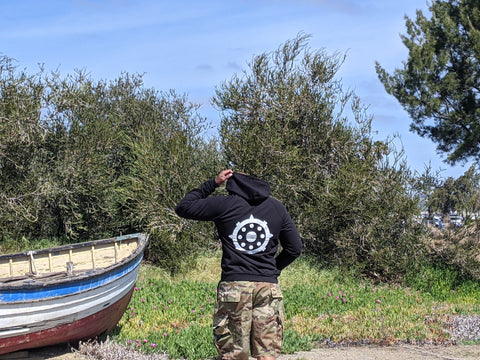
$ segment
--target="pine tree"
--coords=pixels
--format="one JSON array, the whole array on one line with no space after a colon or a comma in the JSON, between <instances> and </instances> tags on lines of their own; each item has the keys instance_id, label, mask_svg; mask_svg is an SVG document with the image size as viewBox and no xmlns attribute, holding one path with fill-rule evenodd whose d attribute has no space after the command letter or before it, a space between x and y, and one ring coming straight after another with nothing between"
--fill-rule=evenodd
<instances>
[{"instance_id":1,"label":"pine tree","mask_svg":"<svg viewBox=\"0 0 480 360\"><path fill-rule=\"evenodd\" d=\"M407 34L401 37L404 45L408 48L409 54L408 60L403 63L403 68L395 69L392 76L376 62L376 71L387 92L395 97L412 118L411 130L423 137L429 138L436 143L438 151L447 155L446 162L453 164L471 159L480 160L480 2L476 0L449 0L447 1L433 1L429 7L432 17L429 19L418 9L415 21L406 17Z\"/></svg>"}]
</instances>

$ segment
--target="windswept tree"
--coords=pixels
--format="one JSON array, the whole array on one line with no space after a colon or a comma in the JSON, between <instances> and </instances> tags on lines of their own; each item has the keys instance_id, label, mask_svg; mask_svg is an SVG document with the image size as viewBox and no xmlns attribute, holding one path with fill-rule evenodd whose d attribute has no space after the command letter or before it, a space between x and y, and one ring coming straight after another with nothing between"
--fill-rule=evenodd
<instances>
[{"instance_id":1,"label":"windswept tree","mask_svg":"<svg viewBox=\"0 0 480 360\"><path fill-rule=\"evenodd\" d=\"M323 50L312 51L308 47L308 36L300 35L272 52L259 55L254 58L248 70L224 83L217 89L214 103L221 112L220 136L225 156L234 168L269 180L273 194L285 204L298 226L307 248L321 259L346 266L358 266L361 270L393 275L395 270L403 266L397 255L404 254L404 260L412 256L408 226L416 209L416 201L405 193L408 173L403 162L392 153L387 143L373 140L371 132L371 117L367 116L364 108L352 92L344 90L336 75L345 57L338 54L329 55ZM397 159L397 163L389 164L389 159Z\"/></svg>"},{"instance_id":2,"label":"windswept tree","mask_svg":"<svg viewBox=\"0 0 480 360\"><path fill-rule=\"evenodd\" d=\"M395 97L412 118L410 128L420 136L430 138L437 146L438 151L447 155L446 162L453 164L470 160L480 160L480 2L476 0L434 0L429 7L432 18L428 18L418 9L415 20L406 17L406 26L407 34L401 36L403 44L407 47L409 54L402 67L394 70L393 74L389 74L376 62L376 71L387 92Z\"/></svg>"},{"instance_id":3,"label":"windswept tree","mask_svg":"<svg viewBox=\"0 0 480 360\"><path fill-rule=\"evenodd\" d=\"M478 202L480 190L479 188L480 180L480 175L477 171L476 166L472 165L463 175L456 179L449 177L441 184L434 189L428 200L428 205L430 213L439 212L446 216L447 215L453 212L457 212L466 216L468 219L479 211Z\"/></svg>"}]
</instances>

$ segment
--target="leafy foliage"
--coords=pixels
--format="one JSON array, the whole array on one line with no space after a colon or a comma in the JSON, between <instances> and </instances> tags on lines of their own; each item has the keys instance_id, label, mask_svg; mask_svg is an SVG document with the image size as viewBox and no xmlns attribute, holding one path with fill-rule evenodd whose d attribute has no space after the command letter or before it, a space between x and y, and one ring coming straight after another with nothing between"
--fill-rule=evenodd
<instances>
[{"instance_id":1,"label":"leafy foliage","mask_svg":"<svg viewBox=\"0 0 480 360\"><path fill-rule=\"evenodd\" d=\"M174 92L160 93L143 87L142 77L126 74L111 82L95 82L80 72L62 79L58 73L46 74L42 71L34 76L18 73L11 60L4 58L0 64L0 188L0 223L1 235L4 240L25 237L30 239L53 238L67 238L69 242L137 231L151 232L149 256L175 272L180 267L178 259L188 259L200 246L198 239L193 240L200 233L210 233L213 229L203 224L190 224L187 232L183 222L174 215L173 208L178 200L203 177L211 176L219 167L220 156L215 141L207 142L203 136L208 124L195 113L198 107Z\"/></svg>"},{"instance_id":2,"label":"leafy foliage","mask_svg":"<svg viewBox=\"0 0 480 360\"><path fill-rule=\"evenodd\" d=\"M408 272L422 255L426 242L419 241L419 227L413 221L417 208L417 188L428 188L429 196L434 193L437 183L427 176L421 181L413 180L400 153L394 151L387 141L373 141L371 133L371 118L353 92L344 90L336 75L345 58L338 54L329 55L324 50L312 51L307 46L308 36L300 35L273 52L259 55L253 59L249 70L220 85L213 100L221 113L220 143L205 136L209 123L197 114L198 106L172 91L160 92L145 88L141 76L124 74L114 81L93 81L82 71L62 78L58 73L46 74L41 68L38 74L30 75L18 70L11 59L0 58L0 247L2 252L39 247L44 244L67 243L137 231L151 233L147 258L173 274L192 267L200 251L219 247L212 224L181 219L172 211L184 194L227 166L265 178L271 183L273 195L284 203L298 226L306 247L322 263L383 278L395 278ZM473 170L457 183L463 195L455 197L463 208L478 209L477 175ZM457 257L448 253L448 264L452 264ZM459 254L470 250L461 248Z\"/></svg>"},{"instance_id":3,"label":"leafy foliage","mask_svg":"<svg viewBox=\"0 0 480 360\"><path fill-rule=\"evenodd\" d=\"M33 230L23 225L36 222L43 206L42 195L47 191L42 185L42 177L39 172L43 167L38 163L47 163L49 154L45 146L45 140L46 132L39 120L39 115L42 103L44 85L36 75L30 76L23 72L16 74L15 67L10 59L4 57L0 59L1 65L0 70L0 172L0 224L4 235L6 231L17 237L30 235Z\"/></svg>"},{"instance_id":4,"label":"leafy foliage","mask_svg":"<svg viewBox=\"0 0 480 360\"><path fill-rule=\"evenodd\" d=\"M238 170L265 178L272 184L272 194L284 203L298 226L307 247L325 261L358 267L362 271L377 272L391 276L415 256L415 251L411 220L416 209L416 200L408 195L409 173L399 154L393 152L387 142L373 141L371 134L371 118L365 114L365 109L353 93L342 89L341 84L335 77L344 59L339 54L329 55L322 50L313 52L307 48L308 36L300 35L295 39L287 42L271 54L265 53L255 57L243 77L235 76L217 89L214 103L223 114L220 131L222 144L227 160ZM399 254L405 257L399 262Z\"/></svg>"},{"instance_id":5,"label":"leafy foliage","mask_svg":"<svg viewBox=\"0 0 480 360\"><path fill-rule=\"evenodd\" d=\"M427 137L436 143L439 151L448 155L446 161L452 164L469 159L480 160L480 99L479 95L480 83L479 65L480 55L480 6L477 0L448 0L432 2L429 8L432 14L431 19L427 19L421 11L417 11L417 15L414 21L406 17L407 35L402 36L402 40L409 52L408 60L403 64L403 68L396 69L391 76L377 62L376 67L377 73L387 92L395 97L412 117L411 130L423 137Z\"/></svg>"}]
</instances>

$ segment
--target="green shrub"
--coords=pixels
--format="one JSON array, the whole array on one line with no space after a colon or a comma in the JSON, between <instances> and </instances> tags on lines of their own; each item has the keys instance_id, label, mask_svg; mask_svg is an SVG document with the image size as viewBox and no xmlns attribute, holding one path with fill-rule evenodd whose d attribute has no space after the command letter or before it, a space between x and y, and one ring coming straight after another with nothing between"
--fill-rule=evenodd
<instances>
[{"instance_id":1,"label":"green shrub","mask_svg":"<svg viewBox=\"0 0 480 360\"><path fill-rule=\"evenodd\" d=\"M424 264L423 266L419 266L412 272L406 275L405 279L405 283L415 289L429 294L435 298L441 300L446 300L450 298L451 292L458 287L462 280L461 275L456 269L446 267L440 264Z\"/></svg>"},{"instance_id":2,"label":"green shrub","mask_svg":"<svg viewBox=\"0 0 480 360\"><path fill-rule=\"evenodd\" d=\"M221 112L220 136L226 159L238 170L265 178L270 182L273 195L284 203L298 227L307 249L322 262L348 269L355 267L359 272L389 278L395 278L406 272L409 262L420 256L418 230L412 220L418 210L416 198L409 192L411 175L401 154L394 151L387 141L374 141L371 129L371 118L353 92L343 90L341 82L335 77L345 58L337 54L329 55L323 50L311 51L307 46L308 36L300 35L295 39L287 42L275 51L256 56L242 77L236 75L229 81L222 84L216 92L214 103Z\"/></svg>"},{"instance_id":3,"label":"green shrub","mask_svg":"<svg viewBox=\"0 0 480 360\"><path fill-rule=\"evenodd\" d=\"M203 135L210 125L197 112L198 106L172 91L164 93L145 88L141 76L124 74L112 81L94 81L83 72L63 77L56 73L47 74L42 71L32 76L18 71L10 58L0 58L0 233L1 247L7 251L14 251L28 247L40 239L65 239L70 243L140 231L151 233L148 256L174 272L187 265L205 242L214 239L211 226L190 224L176 216L173 209L185 193L216 174L221 167L221 157L215 140L206 140Z\"/></svg>"}]
</instances>

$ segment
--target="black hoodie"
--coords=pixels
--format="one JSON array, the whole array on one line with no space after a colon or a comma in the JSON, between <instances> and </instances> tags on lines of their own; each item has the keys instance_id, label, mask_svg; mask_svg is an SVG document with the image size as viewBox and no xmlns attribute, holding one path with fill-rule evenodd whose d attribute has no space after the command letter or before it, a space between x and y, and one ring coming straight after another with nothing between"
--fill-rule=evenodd
<instances>
[{"instance_id":1,"label":"black hoodie","mask_svg":"<svg viewBox=\"0 0 480 360\"><path fill-rule=\"evenodd\" d=\"M208 221L214 221L222 244L223 253L222 258L222 281L258 281L276 283L281 270L287 266L300 255L302 246L297 230L291 218L283 205L277 200L271 197L269 184L261 179L239 173L234 173L227 182L226 186L229 196L210 196L218 186L213 179L204 183L198 188L190 192L180 201L175 210L179 216L189 219ZM282 250L275 259L280 242Z\"/></svg>"}]
</instances>

